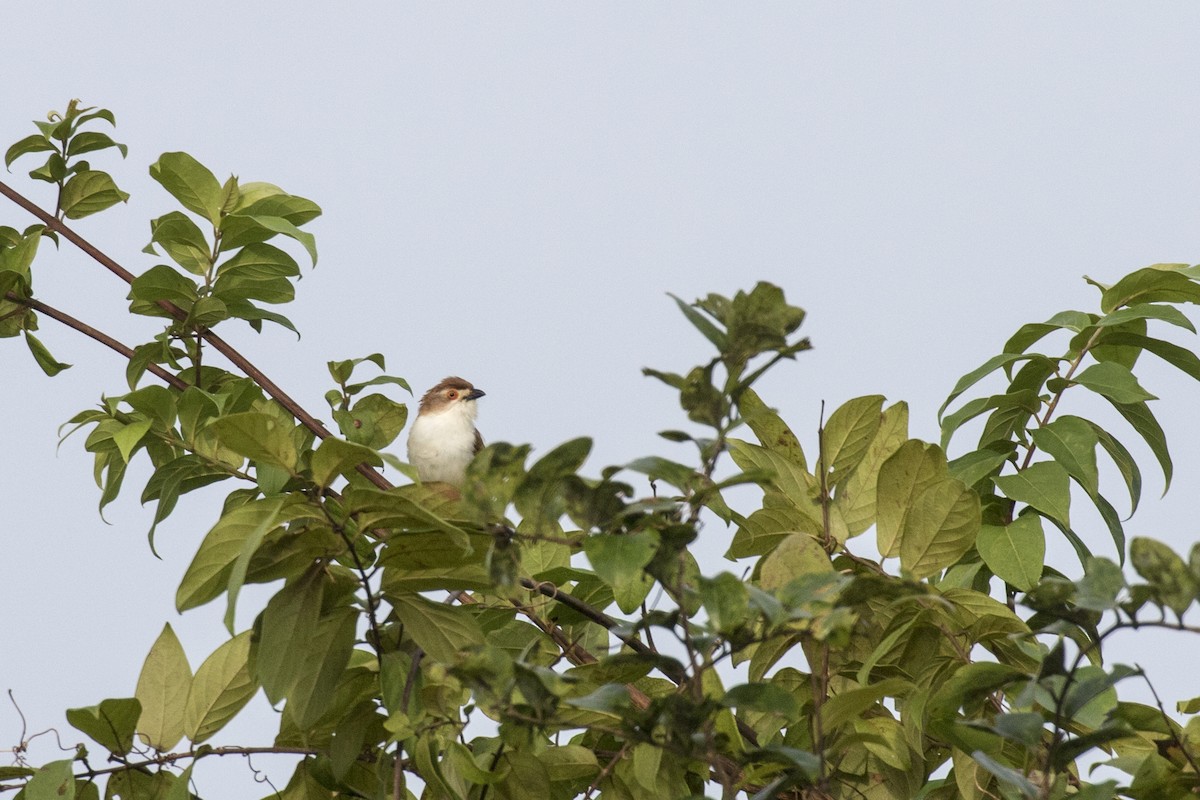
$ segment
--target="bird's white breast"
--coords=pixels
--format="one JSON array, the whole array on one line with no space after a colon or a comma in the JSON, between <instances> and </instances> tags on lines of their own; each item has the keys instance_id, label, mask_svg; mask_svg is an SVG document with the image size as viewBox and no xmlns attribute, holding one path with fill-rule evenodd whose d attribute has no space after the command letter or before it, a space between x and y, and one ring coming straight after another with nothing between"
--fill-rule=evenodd
<instances>
[{"instance_id":1,"label":"bird's white breast","mask_svg":"<svg viewBox=\"0 0 1200 800\"><path fill-rule=\"evenodd\" d=\"M458 485L462 482L466 467L474 456L476 411L474 402L458 403L440 413L427 413L418 415L412 426L408 439L408 460L415 466L422 481L442 481Z\"/></svg>"}]
</instances>

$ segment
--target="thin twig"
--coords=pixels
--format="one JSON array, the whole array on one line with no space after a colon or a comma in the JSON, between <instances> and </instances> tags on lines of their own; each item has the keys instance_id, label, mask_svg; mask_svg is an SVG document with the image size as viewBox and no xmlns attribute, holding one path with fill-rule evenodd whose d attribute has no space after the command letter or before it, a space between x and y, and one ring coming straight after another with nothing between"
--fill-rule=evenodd
<instances>
[{"instance_id":1,"label":"thin twig","mask_svg":"<svg viewBox=\"0 0 1200 800\"><path fill-rule=\"evenodd\" d=\"M1168 715L1158 694L1153 684L1141 666L1135 663L1135 667L1150 689L1160 713L1173 740L1192 769L1194 774L1200 774L1200 767L1197 763L1187 745L1176 732L1174 722Z\"/></svg>"},{"instance_id":2,"label":"thin twig","mask_svg":"<svg viewBox=\"0 0 1200 800\"><path fill-rule=\"evenodd\" d=\"M88 769L76 775L77 779L92 779L102 775L154 766L160 766L188 759L198 760L210 756L247 756L257 754L277 754L318 755L322 752L313 748L284 746L258 747L248 747L228 746L212 748L201 746L200 748L179 753L164 754L139 762L126 762L114 767L98 769Z\"/></svg>"}]
</instances>

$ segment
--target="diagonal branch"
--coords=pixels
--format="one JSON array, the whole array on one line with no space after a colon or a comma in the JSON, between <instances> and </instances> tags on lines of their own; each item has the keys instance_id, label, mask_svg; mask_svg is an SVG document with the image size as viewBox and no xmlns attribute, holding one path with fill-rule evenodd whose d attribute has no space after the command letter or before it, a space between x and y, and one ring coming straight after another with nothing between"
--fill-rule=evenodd
<instances>
[{"instance_id":1,"label":"diagonal branch","mask_svg":"<svg viewBox=\"0 0 1200 800\"><path fill-rule=\"evenodd\" d=\"M135 353L132 349L105 333L53 307L33 298L22 298L11 292L5 293L5 299L39 312L79 332L108 347L128 359L132 359ZM182 391L187 388L187 384L176 376L156 364L147 364L147 370L173 387Z\"/></svg>"},{"instance_id":2,"label":"diagonal branch","mask_svg":"<svg viewBox=\"0 0 1200 800\"><path fill-rule=\"evenodd\" d=\"M236 349L210 330L203 330L199 335L246 375L257 383L302 424L322 440L332 435L322 422L315 418ZM37 218L49 229L62 236L94 260L127 283L132 284L135 276L68 226L0 180L0 193ZM394 488L393 484L367 464L359 464L356 470L377 487L384 490ZM174 318L181 321L186 319L187 313L169 301L158 301L157 305L164 309Z\"/></svg>"}]
</instances>

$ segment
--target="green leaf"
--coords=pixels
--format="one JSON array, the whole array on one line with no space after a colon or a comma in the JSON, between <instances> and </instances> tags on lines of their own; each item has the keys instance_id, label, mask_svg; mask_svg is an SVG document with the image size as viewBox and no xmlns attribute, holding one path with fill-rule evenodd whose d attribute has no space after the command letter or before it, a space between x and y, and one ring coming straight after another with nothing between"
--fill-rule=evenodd
<instances>
[{"instance_id":1,"label":"green leaf","mask_svg":"<svg viewBox=\"0 0 1200 800\"><path fill-rule=\"evenodd\" d=\"M136 698L105 699L97 706L67 709L66 716L68 723L108 749L113 754L124 755L132 748L134 734L142 708L140 702Z\"/></svg>"},{"instance_id":2,"label":"green leaf","mask_svg":"<svg viewBox=\"0 0 1200 800\"><path fill-rule=\"evenodd\" d=\"M261 461L281 467L293 473L297 469L298 453L292 435L292 428L282 423L275 415L259 412L244 412L222 416L213 420L206 429L215 433L222 445L253 461Z\"/></svg>"},{"instance_id":3,"label":"green leaf","mask_svg":"<svg viewBox=\"0 0 1200 800\"><path fill-rule=\"evenodd\" d=\"M74 800L76 793L76 787L73 771L73 759L68 759L48 763L38 770L28 782L21 793L22 800Z\"/></svg>"},{"instance_id":4,"label":"green leaf","mask_svg":"<svg viewBox=\"0 0 1200 800\"><path fill-rule=\"evenodd\" d=\"M304 665L288 695L288 710L302 729L311 728L332 706L336 698L335 691L343 676L353 648L359 613L349 607L339 607L323 615L316 626L303 634L307 642Z\"/></svg>"},{"instance_id":5,"label":"green leaf","mask_svg":"<svg viewBox=\"0 0 1200 800\"><path fill-rule=\"evenodd\" d=\"M1119 595L1127 586L1122 570L1118 565L1105 558L1093 558L1086 561L1084 578L1076 582L1076 590L1073 601L1077 607L1103 612L1117 608Z\"/></svg>"},{"instance_id":6,"label":"green leaf","mask_svg":"<svg viewBox=\"0 0 1200 800\"><path fill-rule=\"evenodd\" d=\"M303 231L283 217L263 215L254 215L243 212L227 215L221 222L221 251L227 251L246 245L265 241L279 234L285 235L301 244L309 255L313 265L317 264L317 254L315 238L312 234Z\"/></svg>"},{"instance_id":7,"label":"green leaf","mask_svg":"<svg viewBox=\"0 0 1200 800\"><path fill-rule=\"evenodd\" d=\"M282 701L295 685L300 675L306 668L306 657L310 648L309 633L315 630L321 614L324 584L323 570L318 566L312 566L299 578L290 582L271 598L263 612L260 633L255 660L255 673L268 699L274 705Z\"/></svg>"},{"instance_id":8,"label":"green leaf","mask_svg":"<svg viewBox=\"0 0 1200 800\"><path fill-rule=\"evenodd\" d=\"M297 226L303 225L321 214L321 209L316 203L306 198L288 194L278 187L270 184L259 182L252 182L242 185L240 199L234 211L242 214L280 217Z\"/></svg>"},{"instance_id":9,"label":"green leaf","mask_svg":"<svg viewBox=\"0 0 1200 800\"><path fill-rule=\"evenodd\" d=\"M1110 456L1126 484L1130 497L1131 506L1130 515L1135 512L1140 501L1141 483L1141 473L1136 461L1127 449L1117 440L1101 427L1089 421L1090 425L1097 436L1099 442Z\"/></svg>"},{"instance_id":10,"label":"green leaf","mask_svg":"<svg viewBox=\"0 0 1200 800\"><path fill-rule=\"evenodd\" d=\"M851 537L866 531L875 521L878 477L883 463L894 454L908 438L908 407L906 403L900 402L883 411L879 426L864 455L848 478L839 488L835 498L835 503L841 512Z\"/></svg>"},{"instance_id":11,"label":"green leaf","mask_svg":"<svg viewBox=\"0 0 1200 800\"><path fill-rule=\"evenodd\" d=\"M803 309L787 304L782 289L768 282L760 280L750 292L739 291L731 300L712 294L694 304L726 326L727 343L721 354L732 374L737 375L748 361L756 355L772 350L782 351L787 345L787 336L799 327L805 316Z\"/></svg>"},{"instance_id":12,"label":"green leaf","mask_svg":"<svg viewBox=\"0 0 1200 800\"><path fill-rule=\"evenodd\" d=\"M563 479L574 475L582 465L590 452L592 441L589 437L579 437L560 444L532 465L514 493L513 500L518 511L524 519L536 526L548 527L557 525L557 520L566 512L566 501L562 492Z\"/></svg>"},{"instance_id":13,"label":"green leaf","mask_svg":"<svg viewBox=\"0 0 1200 800\"><path fill-rule=\"evenodd\" d=\"M333 380L340 385L346 384L352 376L355 369L363 363L372 363L381 370L386 369L386 362L383 353L372 353L365 357L327 362L327 367Z\"/></svg>"},{"instance_id":14,"label":"green leaf","mask_svg":"<svg viewBox=\"0 0 1200 800\"><path fill-rule=\"evenodd\" d=\"M152 800L166 800L168 794L175 792L174 788L179 782L175 775L166 770L154 772L131 769L122 769L109 777L106 787L106 798L125 800L141 800L145 798Z\"/></svg>"},{"instance_id":15,"label":"green leaf","mask_svg":"<svg viewBox=\"0 0 1200 800\"><path fill-rule=\"evenodd\" d=\"M880 426L884 397L880 395L871 395L850 400L832 413L823 430L822 442L824 450L823 457L825 466L830 472L830 484L837 484L849 476L865 455Z\"/></svg>"},{"instance_id":16,"label":"green leaf","mask_svg":"<svg viewBox=\"0 0 1200 800\"><path fill-rule=\"evenodd\" d=\"M1195 303L1200 302L1200 287L1178 271L1148 267L1131 273L1103 292L1101 303L1102 310L1107 314L1120 307L1140 303L1163 302L1173 303L1190 302Z\"/></svg>"},{"instance_id":17,"label":"green leaf","mask_svg":"<svg viewBox=\"0 0 1200 800\"><path fill-rule=\"evenodd\" d=\"M1047 425L1030 431L1035 445L1050 455L1092 496L1097 494L1099 477L1096 459L1096 447L1100 440L1092 425L1082 418L1068 415L1057 418Z\"/></svg>"},{"instance_id":18,"label":"green leaf","mask_svg":"<svg viewBox=\"0 0 1200 800\"><path fill-rule=\"evenodd\" d=\"M913 687L910 682L899 678L889 678L865 687L844 691L829 698L822 706L820 710L821 721L826 731L833 731L850 720L858 718L885 697L898 697L907 694Z\"/></svg>"},{"instance_id":19,"label":"green leaf","mask_svg":"<svg viewBox=\"0 0 1200 800\"><path fill-rule=\"evenodd\" d=\"M772 590L780 589L796 577L817 573L829 573L834 571L828 554L816 539L806 533L790 533L760 563L758 573L758 583L763 589Z\"/></svg>"},{"instance_id":20,"label":"green leaf","mask_svg":"<svg viewBox=\"0 0 1200 800\"><path fill-rule=\"evenodd\" d=\"M262 280L274 278L291 278L300 276L300 268L295 259L283 250L265 243L254 243L244 247L233 256L218 266L217 273L218 280L222 278L240 277L245 279ZM369 358L344 362L356 364Z\"/></svg>"},{"instance_id":21,"label":"green leaf","mask_svg":"<svg viewBox=\"0 0 1200 800\"><path fill-rule=\"evenodd\" d=\"M462 652L485 644L483 632L474 616L463 607L435 603L418 595L397 595L389 598L396 615L404 626L407 634L436 662L451 665L459 662Z\"/></svg>"},{"instance_id":22,"label":"green leaf","mask_svg":"<svg viewBox=\"0 0 1200 800\"><path fill-rule=\"evenodd\" d=\"M551 781L555 783L578 780L591 781L599 772L600 767L595 752L586 747L574 744L567 744L549 748L538 754L538 758L544 765Z\"/></svg>"},{"instance_id":23,"label":"green leaf","mask_svg":"<svg viewBox=\"0 0 1200 800\"><path fill-rule=\"evenodd\" d=\"M207 219L215 225L220 224L223 201L222 188L213 173L188 154L181 152L169 152L161 155L149 170L151 177L158 182L187 209Z\"/></svg>"},{"instance_id":24,"label":"green leaf","mask_svg":"<svg viewBox=\"0 0 1200 800\"><path fill-rule=\"evenodd\" d=\"M149 419L143 419L124 426L113 434L113 441L125 462L128 463L133 451L153 425L153 421Z\"/></svg>"},{"instance_id":25,"label":"green leaf","mask_svg":"<svg viewBox=\"0 0 1200 800\"><path fill-rule=\"evenodd\" d=\"M200 229L191 218L179 211L173 211L163 216L151 221L151 241L160 245L170 258L190 273L201 276L207 275L212 263L211 248Z\"/></svg>"},{"instance_id":26,"label":"green leaf","mask_svg":"<svg viewBox=\"0 0 1200 800\"><path fill-rule=\"evenodd\" d=\"M653 582L644 571L658 550L659 536L656 531L645 530L630 534L598 534L584 538L583 549L597 575L613 589L618 605L626 614L638 608L648 592Z\"/></svg>"},{"instance_id":27,"label":"green leaf","mask_svg":"<svg viewBox=\"0 0 1200 800\"><path fill-rule=\"evenodd\" d=\"M737 399L739 413L754 433L763 447L783 456L802 470L806 470L807 466L803 452L795 435L775 411L767 407L752 389L746 388Z\"/></svg>"},{"instance_id":28,"label":"green leaf","mask_svg":"<svg viewBox=\"0 0 1200 800\"><path fill-rule=\"evenodd\" d=\"M453 514L456 510L452 501L448 502L445 495L434 488L418 485L410 485L385 492L371 488L353 487L346 490L343 495L346 511L357 515L361 529L381 527L402 529L402 533L391 538L382 556L408 559L414 556L413 549L420 550L415 534L429 533L428 541L441 552L448 552L450 560L425 563L407 561L403 566L416 567L445 566L449 563L459 563L472 549L472 536L456 522L446 518L443 514ZM490 537L479 537L490 543Z\"/></svg>"},{"instance_id":29,"label":"green leaf","mask_svg":"<svg viewBox=\"0 0 1200 800\"><path fill-rule=\"evenodd\" d=\"M190 791L190 784L193 770L195 766L194 760L170 784L168 791L162 796L162 800L193 800L194 798ZM136 796L138 793L128 793ZM156 798L160 795L156 794ZM124 797L129 795L121 795Z\"/></svg>"},{"instance_id":30,"label":"green leaf","mask_svg":"<svg viewBox=\"0 0 1200 800\"><path fill-rule=\"evenodd\" d=\"M1045 538L1040 517L1036 514L1023 514L1006 526L983 525L979 531L976 546L984 562L993 573L1013 586L1023 591L1029 591L1040 581L1045 557Z\"/></svg>"},{"instance_id":31,"label":"green leaf","mask_svg":"<svg viewBox=\"0 0 1200 800\"><path fill-rule=\"evenodd\" d=\"M980 527L980 497L962 482L952 478L944 478L927 487L914 497L906 513L900 538L899 554L901 566L918 579L927 577L955 563L973 546Z\"/></svg>"},{"instance_id":32,"label":"green leaf","mask_svg":"<svg viewBox=\"0 0 1200 800\"><path fill-rule=\"evenodd\" d=\"M184 651L172 628L168 622L148 653L138 679L135 695L143 708L136 728L144 742L159 751L168 751L178 743L184 733L183 716L192 680L192 672Z\"/></svg>"},{"instance_id":33,"label":"green leaf","mask_svg":"<svg viewBox=\"0 0 1200 800\"><path fill-rule=\"evenodd\" d=\"M1182 558L1167 546L1155 540L1144 537L1135 537L1130 544L1130 560L1138 574L1149 582L1159 600L1178 615L1182 615L1196 597L1198 588L1197 583Z\"/></svg>"},{"instance_id":34,"label":"green leaf","mask_svg":"<svg viewBox=\"0 0 1200 800\"><path fill-rule=\"evenodd\" d=\"M709 626L718 632L727 633L747 623L749 608L749 599L746 585L737 577L727 572L723 572L710 579L702 576L699 581L699 589L701 602L708 614Z\"/></svg>"},{"instance_id":35,"label":"green leaf","mask_svg":"<svg viewBox=\"0 0 1200 800\"><path fill-rule=\"evenodd\" d=\"M1069 527L1070 479L1065 468L1056 462L1038 462L1012 475L994 478L997 487L1009 498L1015 501L1025 503Z\"/></svg>"},{"instance_id":36,"label":"green leaf","mask_svg":"<svg viewBox=\"0 0 1200 800\"><path fill-rule=\"evenodd\" d=\"M1078 332L1093 324L1098 317L1094 315L1076 311L1065 311L1055 315L1044 323L1031 323L1023 325L1006 343L1003 349L1003 353L1023 353L1032 345L1050 333L1059 330L1068 330Z\"/></svg>"},{"instance_id":37,"label":"green leaf","mask_svg":"<svg viewBox=\"0 0 1200 800\"><path fill-rule=\"evenodd\" d=\"M59 152L52 152L43 166L33 169L28 173L31 178L49 183L56 183L65 180L69 173L65 160Z\"/></svg>"},{"instance_id":38,"label":"green leaf","mask_svg":"<svg viewBox=\"0 0 1200 800\"><path fill-rule=\"evenodd\" d=\"M176 417L176 396L168 389L159 385L150 385L132 392L124 397L123 401L135 411L144 415L165 428L173 427Z\"/></svg>"},{"instance_id":39,"label":"green leaf","mask_svg":"<svg viewBox=\"0 0 1200 800\"><path fill-rule=\"evenodd\" d=\"M963 376L958 381L950 394L939 409L937 419L941 422L945 411L951 403L968 389L986 376L999 369L1019 361L1045 357L1036 355L1024 355L1020 353L1006 352L991 358L979 367Z\"/></svg>"},{"instance_id":40,"label":"green leaf","mask_svg":"<svg viewBox=\"0 0 1200 800\"><path fill-rule=\"evenodd\" d=\"M916 497L926 489L947 477L948 473L945 456L939 447L913 439L904 443L881 465L877 482L876 513L877 544L880 554L886 557L899 555L905 520Z\"/></svg>"},{"instance_id":41,"label":"green leaf","mask_svg":"<svg viewBox=\"0 0 1200 800\"><path fill-rule=\"evenodd\" d=\"M631 700L628 690L624 685L606 684L583 696L564 699L565 704L573 707L615 716L631 708Z\"/></svg>"},{"instance_id":42,"label":"green leaf","mask_svg":"<svg viewBox=\"0 0 1200 800\"><path fill-rule=\"evenodd\" d=\"M997 474L1012 457L1014 444L1008 442L1007 446L1001 447L990 446L967 453L949 462L948 467L950 475L962 481L968 486L972 486L985 479L990 478Z\"/></svg>"},{"instance_id":43,"label":"green leaf","mask_svg":"<svg viewBox=\"0 0 1200 800\"><path fill-rule=\"evenodd\" d=\"M320 487L328 487L338 475L352 471L360 464L367 464L373 466L382 466L382 460L375 451L367 447L330 436L322 441L311 457L312 479Z\"/></svg>"},{"instance_id":44,"label":"green leaf","mask_svg":"<svg viewBox=\"0 0 1200 800\"><path fill-rule=\"evenodd\" d=\"M764 484L764 507L777 508L782 505L797 512L800 518L794 522L793 530L803 530L813 533L824 533L824 522L822 509L817 500L819 490L813 477L781 452L751 445L740 440L730 439L728 443L729 451L735 463L743 470L764 472L771 476ZM839 541L846 541L849 533L835 508L831 508L830 523L830 533Z\"/></svg>"},{"instance_id":45,"label":"green leaf","mask_svg":"<svg viewBox=\"0 0 1200 800\"><path fill-rule=\"evenodd\" d=\"M1145 441L1160 464L1164 477L1164 494L1169 489L1173 473L1173 466L1164 432L1146 403L1123 404L1113 403L1116 409Z\"/></svg>"},{"instance_id":46,"label":"green leaf","mask_svg":"<svg viewBox=\"0 0 1200 800\"><path fill-rule=\"evenodd\" d=\"M5 167L10 167L13 162L22 155L35 152L53 152L56 148L45 136L38 134L32 134L14 143L8 148L5 155Z\"/></svg>"},{"instance_id":47,"label":"green leaf","mask_svg":"<svg viewBox=\"0 0 1200 800\"><path fill-rule=\"evenodd\" d=\"M99 171L83 170L72 176L63 187L60 199L60 207L67 219L79 219L104 210L118 203L128 201L129 194L119 189L109 174Z\"/></svg>"},{"instance_id":48,"label":"green leaf","mask_svg":"<svg viewBox=\"0 0 1200 800\"><path fill-rule=\"evenodd\" d=\"M333 415L343 435L351 442L377 450L384 448L391 444L403 429L407 421L407 406L391 399L382 394L373 393L363 397L355 403L351 409L335 411Z\"/></svg>"},{"instance_id":49,"label":"green leaf","mask_svg":"<svg viewBox=\"0 0 1200 800\"><path fill-rule=\"evenodd\" d=\"M285 252L267 244L251 244L241 250L232 258L220 266L213 288L214 295L226 300L255 300L276 304L289 302L294 298L295 290L289 279L299 275L299 268L294 259Z\"/></svg>"},{"instance_id":50,"label":"green leaf","mask_svg":"<svg viewBox=\"0 0 1200 800\"><path fill-rule=\"evenodd\" d=\"M650 456L641 458L624 465L624 468L646 475L653 481L662 480L679 489L685 489L697 475L696 468L656 456Z\"/></svg>"},{"instance_id":51,"label":"green leaf","mask_svg":"<svg viewBox=\"0 0 1200 800\"><path fill-rule=\"evenodd\" d=\"M706 316L691 305L685 302L674 294L667 293L675 301L682 312L687 318L716 348L720 353L727 347L727 336Z\"/></svg>"},{"instance_id":52,"label":"green leaf","mask_svg":"<svg viewBox=\"0 0 1200 800\"><path fill-rule=\"evenodd\" d=\"M1023 796L1032 800L1042 795L1038 787L1034 785L1022 771L999 762L981 750L975 750L971 755L974 760L988 772L994 776L1003 784L1014 786Z\"/></svg>"},{"instance_id":53,"label":"green leaf","mask_svg":"<svg viewBox=\"0 0 1200 800\"><path fill-rule=\"evenodd\" d=\"M24 336L27 344L38 365L46 375L53 377L62 371L71 367L71 365L57 361L43 344L28 330L24 330Z\"/></svg>"},{"instance_id":54,"label":"green leaf","mask_svg":"<svg viewBox=\"0 0 1200 800\"><path fill-rule=\"evenodd\" d=\"M230 567L226 586L227 608L224 618L225 625L231 636L234 635L236 606L240 590L245 580L250 561L259 549L268 533L274 529L284 503L284 498L274 498L273 501L264 501L264 509L257 525L243 539L238 556Z\"/></svg>"},{"instance_id":55,"label":"green leaf","mask_svg":"<svg viewBox=\"0 0 1200 800\"><path fill-rule=\"evenodd\" d=\"M258 684L251 675L249 661L251 642L251 631L246 631L224 643L203 662L193 678L184 711L184 732L193 744L199 744L212 736L225 726L252 697L258 689Z\"/></svg>"},{"instance_id":56,"label":"green leaf","mask_svg":"<svg viewBox=\"0 0 1200 800\"><path fill-rule=\"evenodd\" d=\"M1101 362L1090 366L1074 377L1073 381L1090 389L1118 404L1124 405L1137 403L1156 398L1141 387L1133 373L1127 368L1114 362Z\"/></svg>"},{"instance_id":57,"label":"green leaf","mask_svg":"<svg viewBox=\"0 0 1200 800\"><path fill-rule=\"evenodd\" d=\"M134 279L128 297L135 302L131 304L131 312L151 316L172 317L171 313L157 305L160 301L171 303L184 312L189 312L197 299L197 288L195 282L166 265L157 265Z\"/></svg>"},{"instance_id":58,"label":"green leaf","mask_svg":"<svg viewBox=\"0 0 1200 800\"><path fill-rule=\"evenodd\" d=\"M68 156L74 157L86 153L112 148L117 148L123 157L127 156L128 149L126 145L114 141L108 134L94 131L84 131L76 134L69 141L67 151Z\"/></svg>"},{"instance_id":59,"label":"green leaf","mask_svg":"<svg viewBox=\"0 0 1200 800\"><path fill-rule=\"evenodd\" d=\"M1008 431L997 433L994 429L998 419L1010 420L1022 414L1029 415L1037 412L1041 401L1037 391L1032 389L1009 392L971 400L964 404L957 410L943 418L940 441L942 448L947 448L955 432L965 423L990 411L994 411L981 437L981 445L995 444L997 439L1008 440Z\"/></svg>"},{"instance_id":60,"label":"green leaf","mask_svg":"<svg viewBox=\"0 0 1200 800\"><path fill-rule=\"evenodd\" d=\"M800 719L801 715L800 703L792 693L775 683L750 683L731 687L720 701L723 706L738 708L743 711L747 710L779 714L789 721Z\"/></svg>"},{"instance_id":61,"label":"green leaf","mask_svg":"<svg viewBox=\"0 0 1200 800\"><path fill-rule=\"evenodd\" d=\"M749 517L739 520L739 526L724 557L732 560L753 556L761 556L773 549L781 541L796 531L801 531L820 536L821 530L820 526L789 507L785 507L760 508L751 513Z\"/></svg>"},{"instance_id":62,"label":"green leaf","mask_svg":"<svg viewBox=\"0 0 1200 800\"><path fill-rule=\"evenodd\" d=\"M293 323L286 317L280 314L256 307L248 301L226 298L225 303L230 317L244 320L257 332L261 333L263 321L272 322L296 334L299 340L300 335Z\"/></svg>"},{"instance_id":63,"label":"green leaf","mask_svg":"<svg viewBox=\"0 0 1200 800\"><path fill-rule=\"evenodd\" d=\"M13 241L0 243L0 276L10 272L3 287L6 292L16 289L19 295L25 297L30 296L29 284L31 276L30 267L35 258L42 236L36 232L19 235L11 227Z\"/></svg>"},{"instance_id":64,"label":"green leaf","mask_svg":"<svg viewBox=\"0 0 1200 800\"><path fill-rule=\"evenodd\" d=\"M226 469L213 466L209 461L197 455L189 454L168 462L157 469L144 488L141 500L143 504L152 500L158 499L153 522L148 536L152 550L154 546L154 535L157 525L169 516L176 506L180 496L193 490L232 477Z\"/></svg>"},{"instance_id":65,"label":"green leaf","mask_svg":"<svg viewBox=\"0 0 1200 800\"><path fill-rule=\"evenodd\" d=\"M278 526L290 515L280 511L277 499L265 499L252 502L226 512L207 534L181 581L176 598L177 609L181 612L204 604L215 598L227 587L229 575L247 539L256 535L260 525L267 524Z\"/></svg>"},{"instance_id":66,"label":"green leaf","mask_svg":"<svg viewBox=\"0 0 1200 800\"><path fill-rule=\"evenodd\" d=\"M1190 350L1162 340L1137 334L1120 332L1107 335L1102 341L1120 346L1138 348L1152 353L1196 380L1200 380L1200 358Z\"/></svg>"},{"instance_id":67,"label":"green leaf","mask_svg":"<svg viewBox=\"0 0 1200 800\"><path fill-rule=\"evenodd\" d=\"M1118 326L1136 320L1157 319L1185 329L1195 334L1196 329L1187 317L1178 309L1173 306L1148 303L1143 303L1122 308L1112 312L1095 323L1096 327L1109 327Z\"/></svg>"},{"instance_id":68,"label":"green leaf","mask_svg":"<svg viewBox=\"0 0 1200 800\"><path fill-rule=\"evenodd\" d=\"M186 320L187 325L199 328L210 328L222 321L229 318L230 314L225 304L218 298L210 295L199 298L193 306Z\"/></svg>"}]
</instances>

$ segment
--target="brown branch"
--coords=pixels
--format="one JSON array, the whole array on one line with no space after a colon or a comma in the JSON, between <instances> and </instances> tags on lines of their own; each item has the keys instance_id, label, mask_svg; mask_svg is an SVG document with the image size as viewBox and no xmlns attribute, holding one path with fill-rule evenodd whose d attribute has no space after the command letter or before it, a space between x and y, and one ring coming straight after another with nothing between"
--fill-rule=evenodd
<instances>
[{"instance_id":1,"label":"brown branch","mask_svg":"<svg viewBox=\"0 0 1200 800\"><path fill-rule=\"evenodd\" d=\"M657 652L635 637L624 634L614 630L619 626L615 620L592 606L559 589L555 584L543 581L535 581L529 578L521 578L520 582L522 586L560 603L613 633L619 640L641 655L658 656ZM667 663L658 667L674 682L679 683L687 677L679 671L671 668Z\"/></svg>"},{"instance_id":2,"label":"brown branch","mask_svg":"<svg viewBox=\"0 0 1200 800\"><path fill-rule=\"evenodd\" d=\"M105 333L53 307L33 298L22 298L9 291L5 299L37 311L93 339L129 359L134 357L134 350ZM157 364L149 363L146 369L173 387L182 391L187 388L187 384Z\"/></svg>"},{"instance_id":3,"label":"brown branch","mask_svg":"<svg viewBox=\"0 0 1200 800\"><path fill-rule=\"evenodd\" d=\"M1044 427L1048 424L1073 376L1085 357L1101 335L1103 329L1098 328L1085 345L1081 348L1080 352L1070 364L1067 372L1063 377L1064 385L1055 393L1044 414L1038 422L1038 428ZM1037 448L1035 444L1031 443L1027 450L1026 455L1019 469L1024 470L1031 464L1033 456Z\"/></svg>"},{"instance_id":4,"label":"brown branch","mask_svg":"<svg viewBox=\"0 0 1200 800\"><path fill-rule=\"evenodd\" d=\"M326 427L233 347L209 329L200 334L204 339L246 375L253 380L317 437L323 439L333 435ZM62 222L0 180L0 193L37 218L49 229L62 236L94 260L127 283L132 284L134 275ZM356 470L378 488L386 490L395 486L367 464L359 464ZM167 311L175 320L184 321L187 317L187 313L169 301L157 301L157 305Z\"/></svg>"},{"instance_id":5,"label":"brown branch","mask_svg":"<svg viewBox=\"0 0 1200 800\"><path fill-rule=\"evenodd\" d=\"M234 755L247 756L259 754L278 754L319 755L322 751L311 748L282 746L262 747L244 747L230 746L214 748L204 746L184 752L163 754L140 762L123 761L119 766L99 769L87 768L73 777L77 779L91 780L99 776L154 766L162 766L188 759L198 760L210 756L227 756ZM0 791L25 788L22 784L0 785Z\"/></svg>"}]
</instances>

